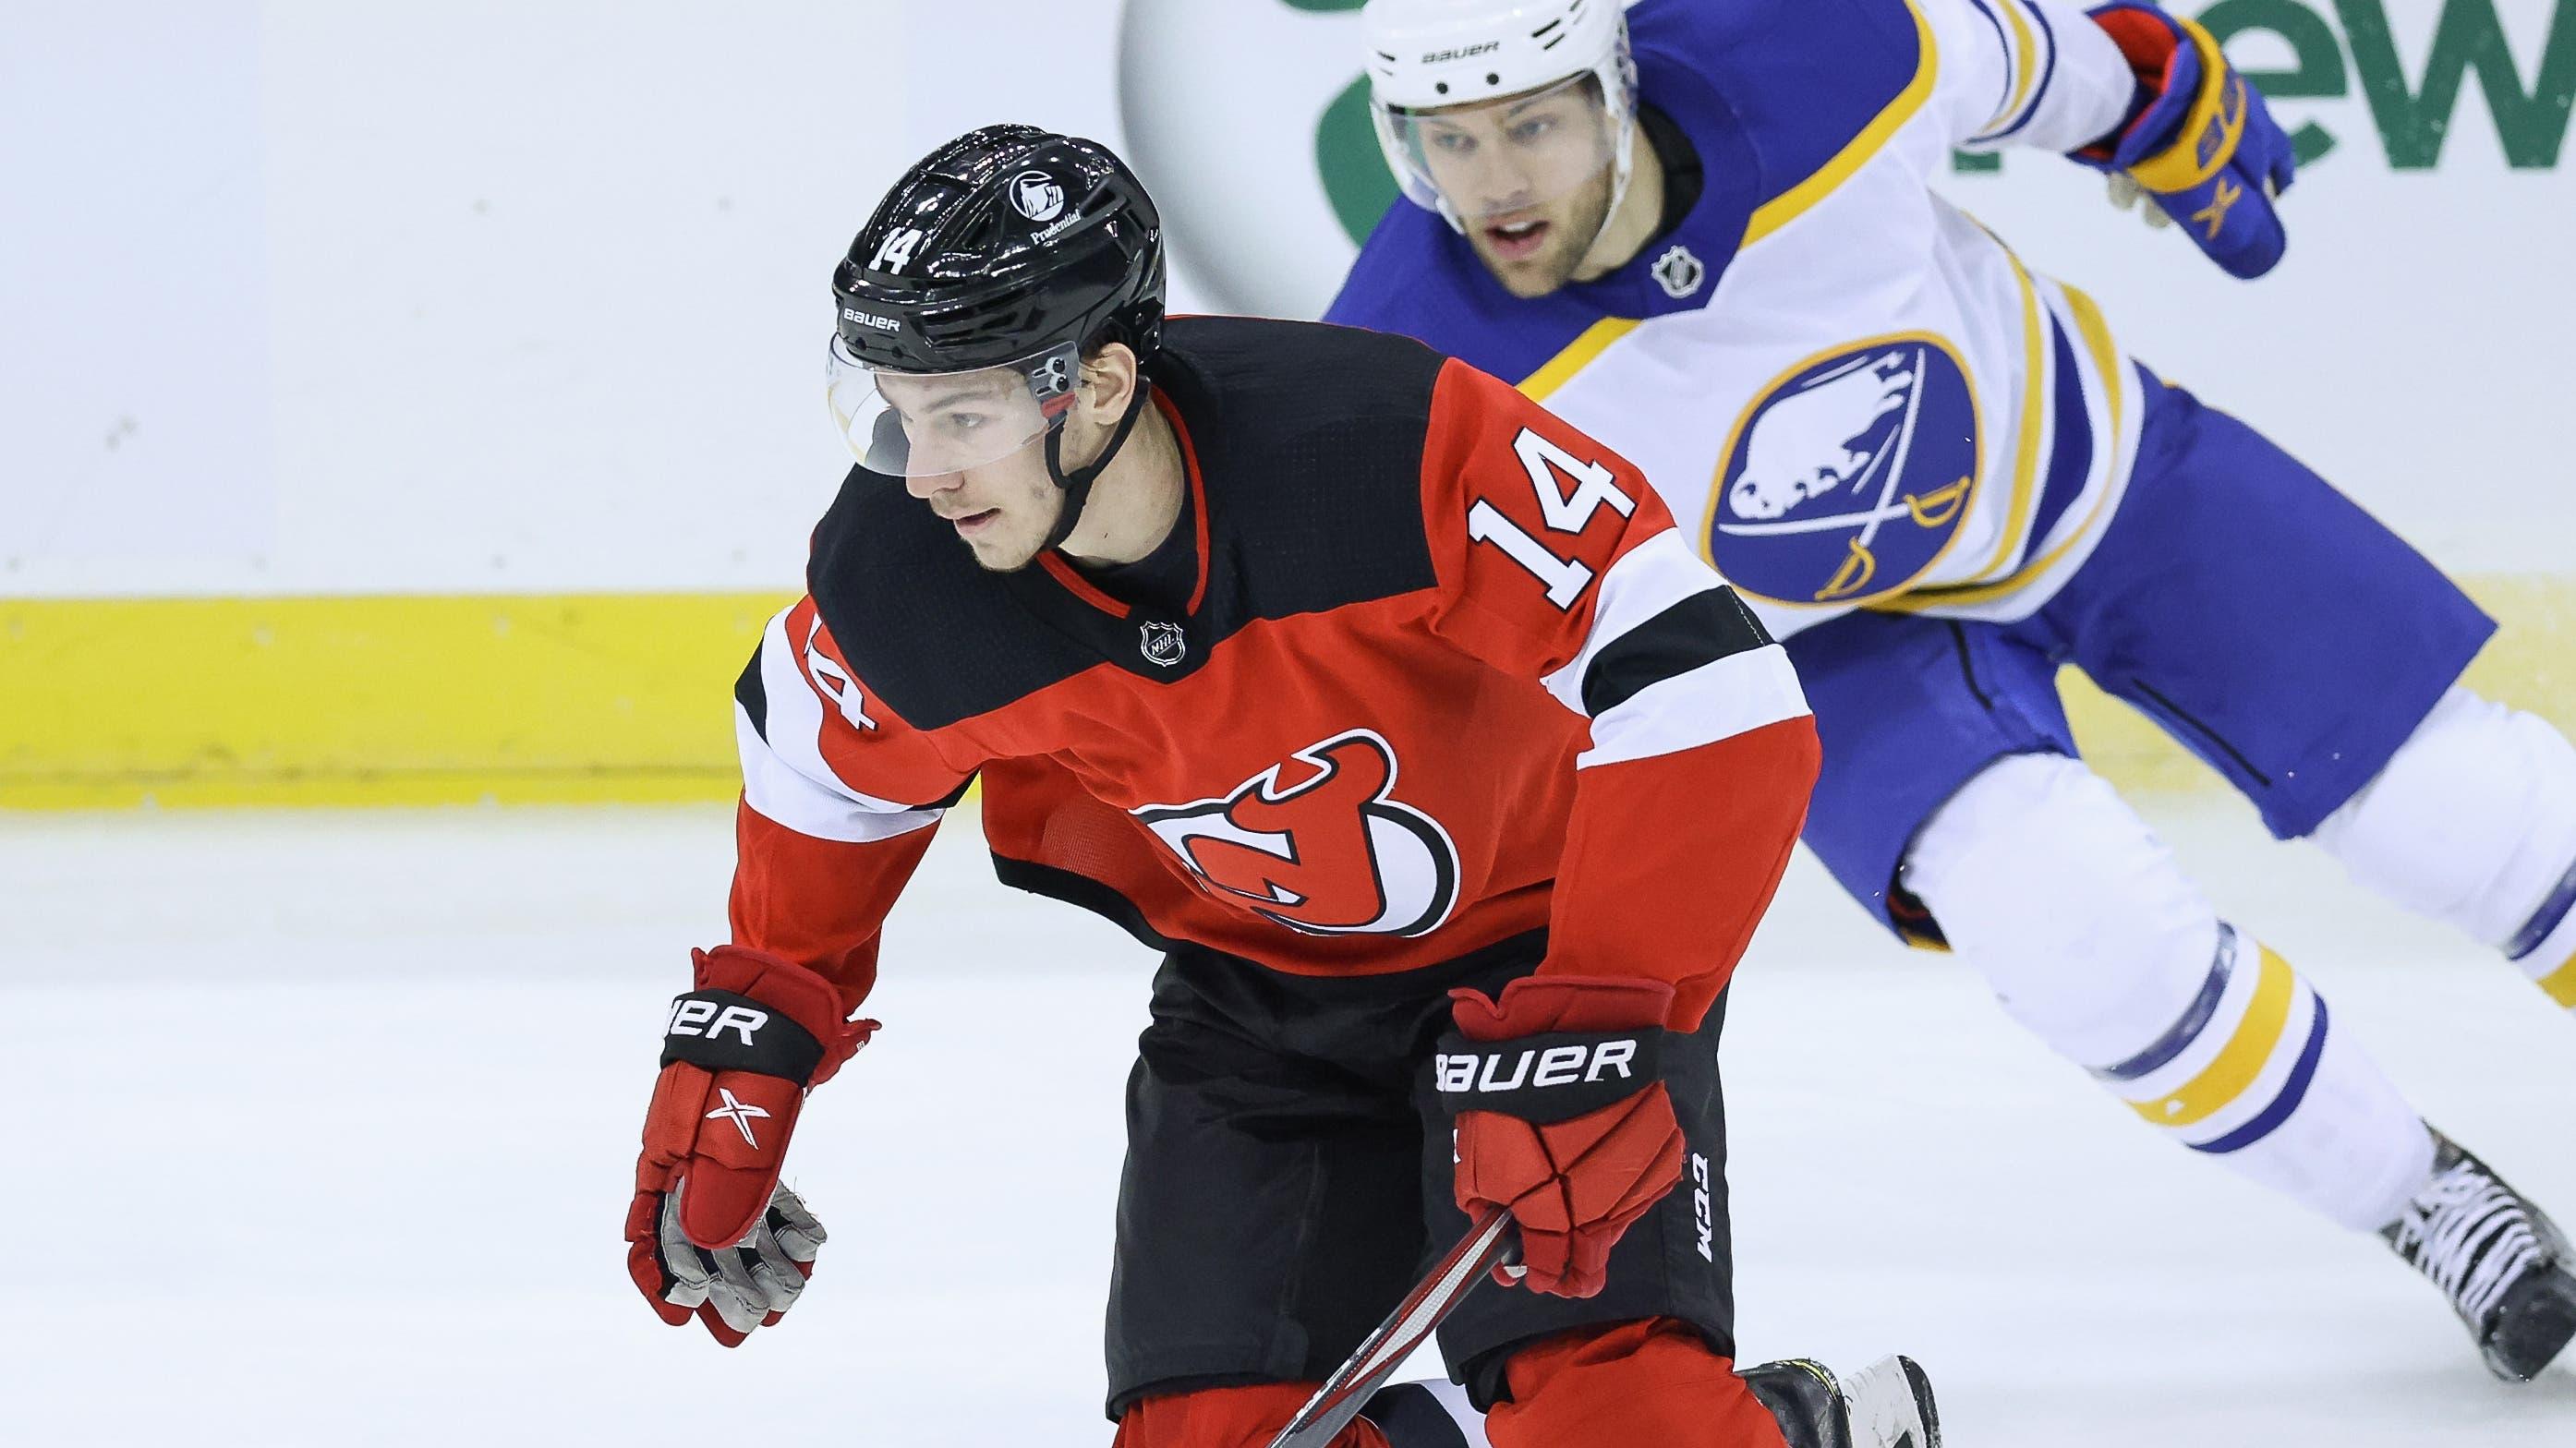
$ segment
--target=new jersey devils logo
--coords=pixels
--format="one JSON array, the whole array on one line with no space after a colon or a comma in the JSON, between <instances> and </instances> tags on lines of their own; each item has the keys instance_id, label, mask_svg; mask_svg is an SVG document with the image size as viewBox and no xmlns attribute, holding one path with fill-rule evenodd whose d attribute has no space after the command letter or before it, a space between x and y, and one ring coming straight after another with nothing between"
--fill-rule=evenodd
<instances>
[{"instance_id":1,"label":"new jersey devils logo","mask_svg":"<svg viewBox=\"0 0 2576 1448\"><path fill-rule=\"evenodd\" d=\"M1240 785L1225 798L1135 809L1133 815L1163 841L1210 890L1284 926L1307 933L1422 935L1442 925L1456 904L1461 868L1447 832L1432 817L1389 798L1397 777L1396 756L1382 736L1355 729L1309 747Z\"/></svg>"}]
</instances>

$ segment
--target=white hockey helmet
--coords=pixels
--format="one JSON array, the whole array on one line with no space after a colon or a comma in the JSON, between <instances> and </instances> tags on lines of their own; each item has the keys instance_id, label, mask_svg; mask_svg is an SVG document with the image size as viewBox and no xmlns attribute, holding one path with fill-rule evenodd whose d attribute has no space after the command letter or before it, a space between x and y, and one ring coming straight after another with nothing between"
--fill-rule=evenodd
<instances>
[{"instance_id":1,"label":"white hockey helmet","mask_svg":"<svg viewBox=\"0 0 2576 1448\"><path fill-rule=\"evenodd\" d=\"M1363 12L1372 118L1387 164L1408 200L1439 213L1461 232L1469 219L1434 179L1416 117L1422 113L1593 82L1609 122L1604 143L1577 180L1588 180L1604 165L1614 170L1610 209L1614 213L1628 185L1636 108L1635 77L1624 14L1626 0L1368 0Z\"/></svg>"}]
</instances>

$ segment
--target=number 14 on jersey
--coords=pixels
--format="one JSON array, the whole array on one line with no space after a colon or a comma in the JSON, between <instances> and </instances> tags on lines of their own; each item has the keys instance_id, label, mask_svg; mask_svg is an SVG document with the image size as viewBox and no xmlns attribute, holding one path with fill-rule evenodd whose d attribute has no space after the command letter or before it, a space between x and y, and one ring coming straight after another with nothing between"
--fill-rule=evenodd
<instances>
[{"instance_id":1,"label":"number 14 on jersey","mask_svg":"<svg viewBox=\"0 0 2576 1448\"><path fill-rule=\"evenodd\" d=\"M1527 472L1539 502L1543 523L1550 534L1580 534L1605 504L1624 518L1633 514L1636 501L1617 487L1610 467L1580 459L1526 427L1514 439L1513 448ZM1569 610L1595 574L1580 560L1561 557L1490 502L1479 498L1468 511L1467 532L1471 540L1493 544L1540 580L1551 604Z\"/></svg>"}]
</instances>

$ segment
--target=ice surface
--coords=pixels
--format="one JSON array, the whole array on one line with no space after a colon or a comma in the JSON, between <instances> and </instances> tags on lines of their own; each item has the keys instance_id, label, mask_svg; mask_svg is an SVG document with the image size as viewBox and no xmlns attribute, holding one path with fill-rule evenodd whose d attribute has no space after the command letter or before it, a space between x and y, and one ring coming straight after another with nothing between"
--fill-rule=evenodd
<instances>
[{"instance_id":1,"label":"ice surface","mask_svg":"<svg viewBox=\"0 0 2576 1448\"><path fill-rule=\"evenodd\" d=\"M1144 1011L1147 955L1103 923L996 886L957 820L890 928L880 1041L820 1096L801 1129L791 1175L834 1232L813 1291L788 1323L733 1354L653 1320L623 1277L619 1231L664 1002L683 980L686 946L718 939L731 838L722 810L0 817L0 1072L11 1106L0 1192L0 1439L12 1444L616 1444L1101 1445L1099 1322L1120 1141L1119 1092ZM1728 1050L1744 1349L1849 1362L1902 1348L1932 1367L1956 1448L2527 1447L2576 1443L2576 1372L2516 1390L2490 1382L2437 1296L2386 1256L2167 1144L2009 1025L1956 963L1890 946L1802 859L1740 979ZM2235 916L2308 970L2424 1109L2529 1190L2576 1215L2576 1029L2492 956L2362 899L2315 853L2262 841L2243 809L2222 804L2162 821Z\"/></svg>"}]
</instances>

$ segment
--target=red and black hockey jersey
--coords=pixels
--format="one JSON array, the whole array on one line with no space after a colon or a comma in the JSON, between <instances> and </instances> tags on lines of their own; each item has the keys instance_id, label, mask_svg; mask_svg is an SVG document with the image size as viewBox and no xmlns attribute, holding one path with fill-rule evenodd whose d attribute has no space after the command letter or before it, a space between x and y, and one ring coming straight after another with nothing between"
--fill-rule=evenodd
<instances>
[{"instance_id":1,"label":"red and black hockey jersey","mask_svg":"<svg viewBox=\"0 0 2576 1448\"><path fill-rule=\"evenodd\" d=\"M1151 375L1186 462L1199 575L1185 609L1140 610L1101 593L1054 553L1015 575L983 572L946 523L893 479L854 470L814 537L808 596L774 618L736 693L745 778L731 919L736 941L810 963L859 1001L873 983L878 930L946 807L981 776L983 825L1003 881L1102 911L1150 943L1195 942L1281 971L1318 975L1402 972L1545 927L1548 971L1650 976L1680 985L1676 1025L1694 1024L1735 964L1786 865L1816 768L1815 734L1786 656L1675 530L1664 505L1628 464L1499 381L1405 339L1313 324L1202 317L1171 322Z\"/></svg>"}]
</instances>

